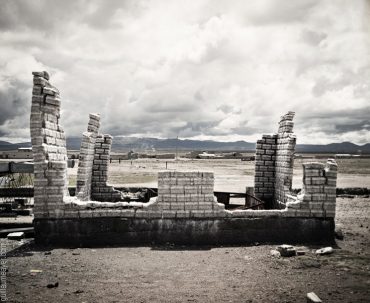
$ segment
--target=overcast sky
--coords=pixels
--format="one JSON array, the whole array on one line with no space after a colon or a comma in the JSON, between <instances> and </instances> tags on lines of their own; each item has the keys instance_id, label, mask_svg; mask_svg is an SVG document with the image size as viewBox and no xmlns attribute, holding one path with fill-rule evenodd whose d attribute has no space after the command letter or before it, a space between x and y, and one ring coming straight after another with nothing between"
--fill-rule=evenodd
<instances>
[{"instance_id":1,"label":"overcast sky","mask_svg":"<svg viewBox=\"0 0 370 303\"><path fill-rule=\"evenodd\" d=\"M295 130L299 143L324 143L350 141L360 144L370 142L370 1L363 0L229 1L200 0L186 1L82 1L0 0L0 140L29 141L29 120L32 80L31 71L47 70L51 75L51 81L62 93L62 123L68 136L79 136L86 129L89 111L101 113L102 132L114 135L157 137L172 137L229 141L236 140L254 141L264 133L276 132L279 117L289 110L296 111Z\"/></svg>"}]
</instances>

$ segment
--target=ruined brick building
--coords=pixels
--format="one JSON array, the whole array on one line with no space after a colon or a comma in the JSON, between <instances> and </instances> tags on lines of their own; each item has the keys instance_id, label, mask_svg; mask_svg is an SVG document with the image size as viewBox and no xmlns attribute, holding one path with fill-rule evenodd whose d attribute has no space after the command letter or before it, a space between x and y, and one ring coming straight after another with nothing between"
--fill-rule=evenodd
<instances>
[{"instance_id":1,"label":"ruined brick building","mask_svg":"<svg viewBox=\"0 0 370 303\"><path fill-rule=\"evenodd\" d=\"M66 138L60 123L60 112L61 100L59 92L51 83L47 72L34 72L30 123L35 169L34 222L37 241L42 243L91 244L118 244L165 242L192 244L226 244L261 242L314 242L333 239L336 195L337 164L332 159L324 163L307 163L303 165L304 174L302 192L296 196L291 193L293 170L293 158L296 139L293 133L293 121L294 113L290 112L281 118L277 134L263 136L257 143L256 149L255 192L256 197L264 201L267 209L261 210L248 209L231 211L225 209L225 205L218 202L214 194L214 175L210 172L159 172L158 177L158 197L154 197L147 203L123 201L120 191L107 184L110 152L113 138L109 135L100 133L100 115L90 113L87 131L83 133L79 161L76 192L75 196L70 196L68 190Z\"/></svg>"}]
</instances>

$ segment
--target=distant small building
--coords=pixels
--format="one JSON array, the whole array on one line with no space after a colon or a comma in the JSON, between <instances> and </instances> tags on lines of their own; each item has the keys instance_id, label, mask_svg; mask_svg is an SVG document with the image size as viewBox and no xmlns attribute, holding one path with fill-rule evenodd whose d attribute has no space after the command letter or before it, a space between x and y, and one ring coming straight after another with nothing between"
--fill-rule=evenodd
<instances>
[{"instance_id":1,"label":"distant small building","mask_svg":"<svg viewBox=\"0 0 370 303\"><path fill-rule=\"evenodd\" d=\"M211 159L222 158L222 156L220 155L213 154L206 152L204 152L200 154L197 156L201 159Z\"/></svg>"},{"instance_id":2,"label":"distant small building","mask_svg":"<svg viewBox=\"0 0 370 303\"><path fill-rule=\"evenodd\" d=\"M156 159L175 159L176 157L175 153L166 153L162 154L156 154Z\"/></svg>"},{"instance_id":3,"label":"distant small building","mask_svg":"<svg viewBox=\"0 0 370 303\"><path fill-rule=\"evenodd\" d=\"M351 158L360 157L360 155L348 154L335 154L335 158Z\"/></svg>"},{"instance_id":4,"label":"distant small building","mask_svg":"<svg viewBox=\"0 0 370 303\"><path fill-rule=\"evenodd\" d=\"M127 153L111 153L110 158L112 160L118 160L116 161L125 160L133 160L138 159L139 156L138 153L136 153L132 151L131 151Z\"/></svg>"},{"instance_id":5,"label":"distant small building","mask_svg":"<svg viewBox=\"0 0 370 303\"><path fill-rule=\"evenodd\" d=\"M33 159L32 147L27 147L25 148L19 148L16 150L14 150L0 151L0 158L5 159Z\"/></svg>"},{"instance_id":6,"label":"distant small building","mask_svg":"<svg viewBox=\"0 0 370 303\"><path fill-rule=\"evenodd\" d=\"M187 153L186 153L185 157L188 158L193 159L198 158L199 154L203 153L200 151L192 151Z\"/></svg>"}]
</instances>

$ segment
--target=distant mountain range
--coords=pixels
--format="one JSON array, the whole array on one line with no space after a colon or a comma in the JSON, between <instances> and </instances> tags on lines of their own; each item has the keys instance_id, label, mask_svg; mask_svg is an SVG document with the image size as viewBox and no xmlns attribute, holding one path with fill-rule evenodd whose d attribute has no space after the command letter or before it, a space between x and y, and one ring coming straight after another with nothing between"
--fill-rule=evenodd
<instances>
[{"instance_id":1,"label":"distant mountain range","mask_svg":"<svg viewBox=\"0 0 370 303\"><path fill-rule=\"evenodd\" d=\"M115 151L121 150L126 151L132 150L137 151L160 150L196 150L219 151L254 151L255 147L255 143L245 142L246 141L223 142L207 140L201 141L202 140L172 139L144 138L127 137L114 137L112 149ZM323 153L356 153L360 151L363 153L370 154L370 143L363 145L357 145L350 142L344 142L342 143L335 143L324 145L298 144L296 148L296 152ZM0 141L0 150L12 150L24 147L29 147L31 146L30 142L20 143L13 144L5 141ZM75 137L69 137L67 140L67 149L79 150L81 141L81 138Z\"/></svg>"},{"instance_id":2,"label":"distant mountain range","mask_svg":"<svg viewBox=\"0 0 370 303\"><path fill-rule=\"evenodd\" d=\"M0 141L0 150L4 151L7 150L14 150L20 148L31 147L31 142L17 143L11 143L4 141Z\"/></svg>"}]
</instances>

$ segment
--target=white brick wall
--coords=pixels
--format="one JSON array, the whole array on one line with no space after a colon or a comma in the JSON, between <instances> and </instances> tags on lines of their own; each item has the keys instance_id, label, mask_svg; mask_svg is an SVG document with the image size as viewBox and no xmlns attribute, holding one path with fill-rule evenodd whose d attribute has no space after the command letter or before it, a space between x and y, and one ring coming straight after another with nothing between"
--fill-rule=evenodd
<instances>
[{"instance_id":1,"label":"white brick wall","mask_svg":"<svg viewBox=\"0 0 370 303\"><path fill-rule=\"evenodd\" d=\"M166 171L158 173L158 195L157 202L154 206L154 208L159 210L177 212L180 217L204 217L210 215L204 211L211 211L211 212L224 210L224 205L215 202L214 192L214 178L213 173L205 172L172 172Z\"/></svg>"},{"instance_id":2,"label":"white brick wall","mask_svg":"<svg viewBox=\"0 0 370 303\"><path fill-rule=\"evenodd\" d=\"M47 72L33 72L33 79L32 102L30 120L30 130L33 154L34 158L34 195L35 193L34 201L35 205L34 210L35 217L44 217L50 214L59 214L61 209L64 207L63 196L68 194L67 161L67 155L64 129L59 125L61 99L58 89L51 85L49 81L49 76Z\"/></svg>"}]
</instances>

